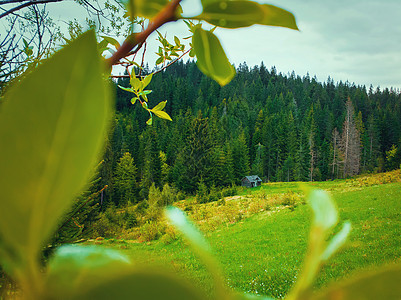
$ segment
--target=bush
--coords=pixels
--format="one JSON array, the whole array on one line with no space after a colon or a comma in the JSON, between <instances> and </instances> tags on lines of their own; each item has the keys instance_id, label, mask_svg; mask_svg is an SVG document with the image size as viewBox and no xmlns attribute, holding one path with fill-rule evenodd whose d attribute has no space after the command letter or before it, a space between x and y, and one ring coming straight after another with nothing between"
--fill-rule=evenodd
<instances>
[{"instance_id":1,"label":"bush","mask_svg":"<svg viewBox=\"0 0 401 300\"><path fill-rule=\"evenodd\" d=\"M287 206L289 206L290 210L292 210L293 211L298 204L301 203L302 203L302 199L300 195L293 192L294 191L289 191L283 195L282 201L282 205Z\"/></svg>"},{"instance_id":2,"label":"bush","mask_svg":"<svg viewBox=\"0 0 401 300\"><path fill-rule=\"evenodd\" d=\"M232 185L231 187L225 188L221 190L222 197L229 197L234 196L236 195L238 190L237 187L238 186Z\"/></svg>"},{"instance_id":3,"label":"bush","mask_svg":"<svg viewBox=\"0 0 401 300\"><path fill-rule=\"evenodd\" d=\"M165 244L169 244L178 239L176 231L173 227L169 226L167 226L165 230L165 234L161 237L161 241Z\"/></svg>"},{"instance_id":4,"label":"bush","mask_svg":"<svg viewBox=\"0 0 401 300\"><path fill-rule=\"evenodd\" d=\"M163 224L159 222L149 221L148 221L140 228L141 237L143 241L149 241L156 240L161 237L165 230L165 228Z\"/></svg>"},{"instance_id":5,"label":"bush","mask_svg":"<svg viewBox=\"0 0 401 300\"><path fill-rule=\"evenodd\" d=\"M100 236L108 238L114 237L116 235L121 231L119 226L115 223L111 222L110 220L105 213L101 213L98 221L94 223L93 228L93 236L91 237L96 237Z\"/></svg>"}]
</instances>

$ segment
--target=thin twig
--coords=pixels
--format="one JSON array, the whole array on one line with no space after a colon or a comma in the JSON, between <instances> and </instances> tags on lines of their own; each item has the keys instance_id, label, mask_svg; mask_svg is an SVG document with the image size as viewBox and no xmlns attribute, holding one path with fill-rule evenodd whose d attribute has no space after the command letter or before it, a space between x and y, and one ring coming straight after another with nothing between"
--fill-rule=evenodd
<instances>
[{"instance_id":1,"label":"thin twig","mask_svg":"<svg viewBox=\"0 0 401 300\"><path fill-rule=\"evenodd\" d=\"M39 4L43 4L53 2L60 2L64 0L34 0L36 1L32 1L24 3L11 9L6 11L0 15L0 19L21 9L32 5Z\"/></svg>"},{"instance_id":2,"label":"thin twig","mask_svg":"<svg viewBox=\"0 0 401 300\"><path fill-rule=\"evenodd\" d=\"M148 37L152 33L158 29L161 26L169 22L174 21L178 19L176 15L177 9L181 0L173 0L153 19L145 30L139 33L135 34L131 34L117 50L107 61L107 65L109 69L122 58L128 55L133 48L137 45L144 42Z\"/></svg>"}]
</instances>

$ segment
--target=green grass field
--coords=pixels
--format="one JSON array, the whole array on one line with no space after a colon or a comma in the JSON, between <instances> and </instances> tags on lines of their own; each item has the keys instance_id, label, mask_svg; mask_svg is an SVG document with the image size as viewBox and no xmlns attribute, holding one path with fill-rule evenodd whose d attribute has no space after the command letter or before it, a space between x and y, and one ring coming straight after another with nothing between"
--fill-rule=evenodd
<instances>
[{"instance_id":1,"label":"green grass field","mask_svg":"<svg viewBox=\"0 0 401 300\"><path fill-rule=\"evenodd\" d=\"M226 276L228 285L236 290L280 298L286 294L296 280L306 251L311 215L311 211L308 205L299 205L293 210L282 208L276 212L264 211L234 223L226 222L218 226L214 231L205 233ZM322 270L316 283L316 287L324 286L336 280L350 276L363 270L375 268L382 265L400 262L401 254L401 182L381 184L365 179L359 180L309 183L308 186L329 190L338 205L341 221L350 220L352 224L352 232L346 245ZM167 245L160 241L145 243L132 243L124 244L123 251L139 264L153 263L163 265L176 271L207 290L211 289L210 277L203 266L192 253L183 240L179 239ZM255 193L278 194L292 190L298 193L301 189L298 183L276 183L264 185L254 190L248 190L244 193ZM338 225L334 232L340 230ZM120 247L114 243L113 247Z\"/></svg>"}]
</instances>

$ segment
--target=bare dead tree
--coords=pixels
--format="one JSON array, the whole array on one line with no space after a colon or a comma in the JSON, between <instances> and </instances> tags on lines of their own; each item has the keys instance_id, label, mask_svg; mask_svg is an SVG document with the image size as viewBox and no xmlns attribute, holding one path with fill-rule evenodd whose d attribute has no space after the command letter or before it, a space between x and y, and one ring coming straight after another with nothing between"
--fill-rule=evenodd
<instances>
[{"instance_id":1,"label":"bare dead tree","mask_svg":"<svg viewBox=\"0 0 401 300\"><path fill-rule=\"evenodd\" d=\"M353 105L349 97L346 103L346 117L343 126L343 130L341 144L341 149L344 154L344 164L343 177L352 176L358 174L360 169L360 161L361 151L360 134L355 123L354 110Z\"/></svg>"}]
</instances>

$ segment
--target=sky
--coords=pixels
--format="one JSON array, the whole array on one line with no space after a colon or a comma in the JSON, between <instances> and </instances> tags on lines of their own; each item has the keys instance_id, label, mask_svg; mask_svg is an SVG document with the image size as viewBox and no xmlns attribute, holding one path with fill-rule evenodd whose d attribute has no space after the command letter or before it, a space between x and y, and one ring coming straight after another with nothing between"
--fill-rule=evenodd
<instances>
[{"instance_id":1,"label":"sky","mask_svg":"<svg viewBox=\"0 0 401 300\"><path fill-rule=\"evenodd\" d=\"M321 0L279 0L261 1L257 2L272 4L291 11L295 15L300 32L284 28L255 25L250 27L239 29L216 29L215 33L219 38L231 62L237 66L241 63L246 62L248 66L260 65L262 60L269 69L274 65L278 72L285 74L295 71L296 75L303 77L308 73L311 77L316 76L319 82L326 81L329 76L336 82L340 81L348 81L357 85L388 87L401 88L401 0L337 0L333 1ZM182 21L174 24L168 24L161 28L161 33L168 32L168 36L176 35L183 38L189 34ZM195 15L201 12L200 0L183 0L182 5L187 16ZM150 44L146 55L146 59L152 67L155 58L154 53L156 34L149 37ZM75 18L76 12L63 9L63 18L69 11Z\"/></svg>"}]
</instances>

